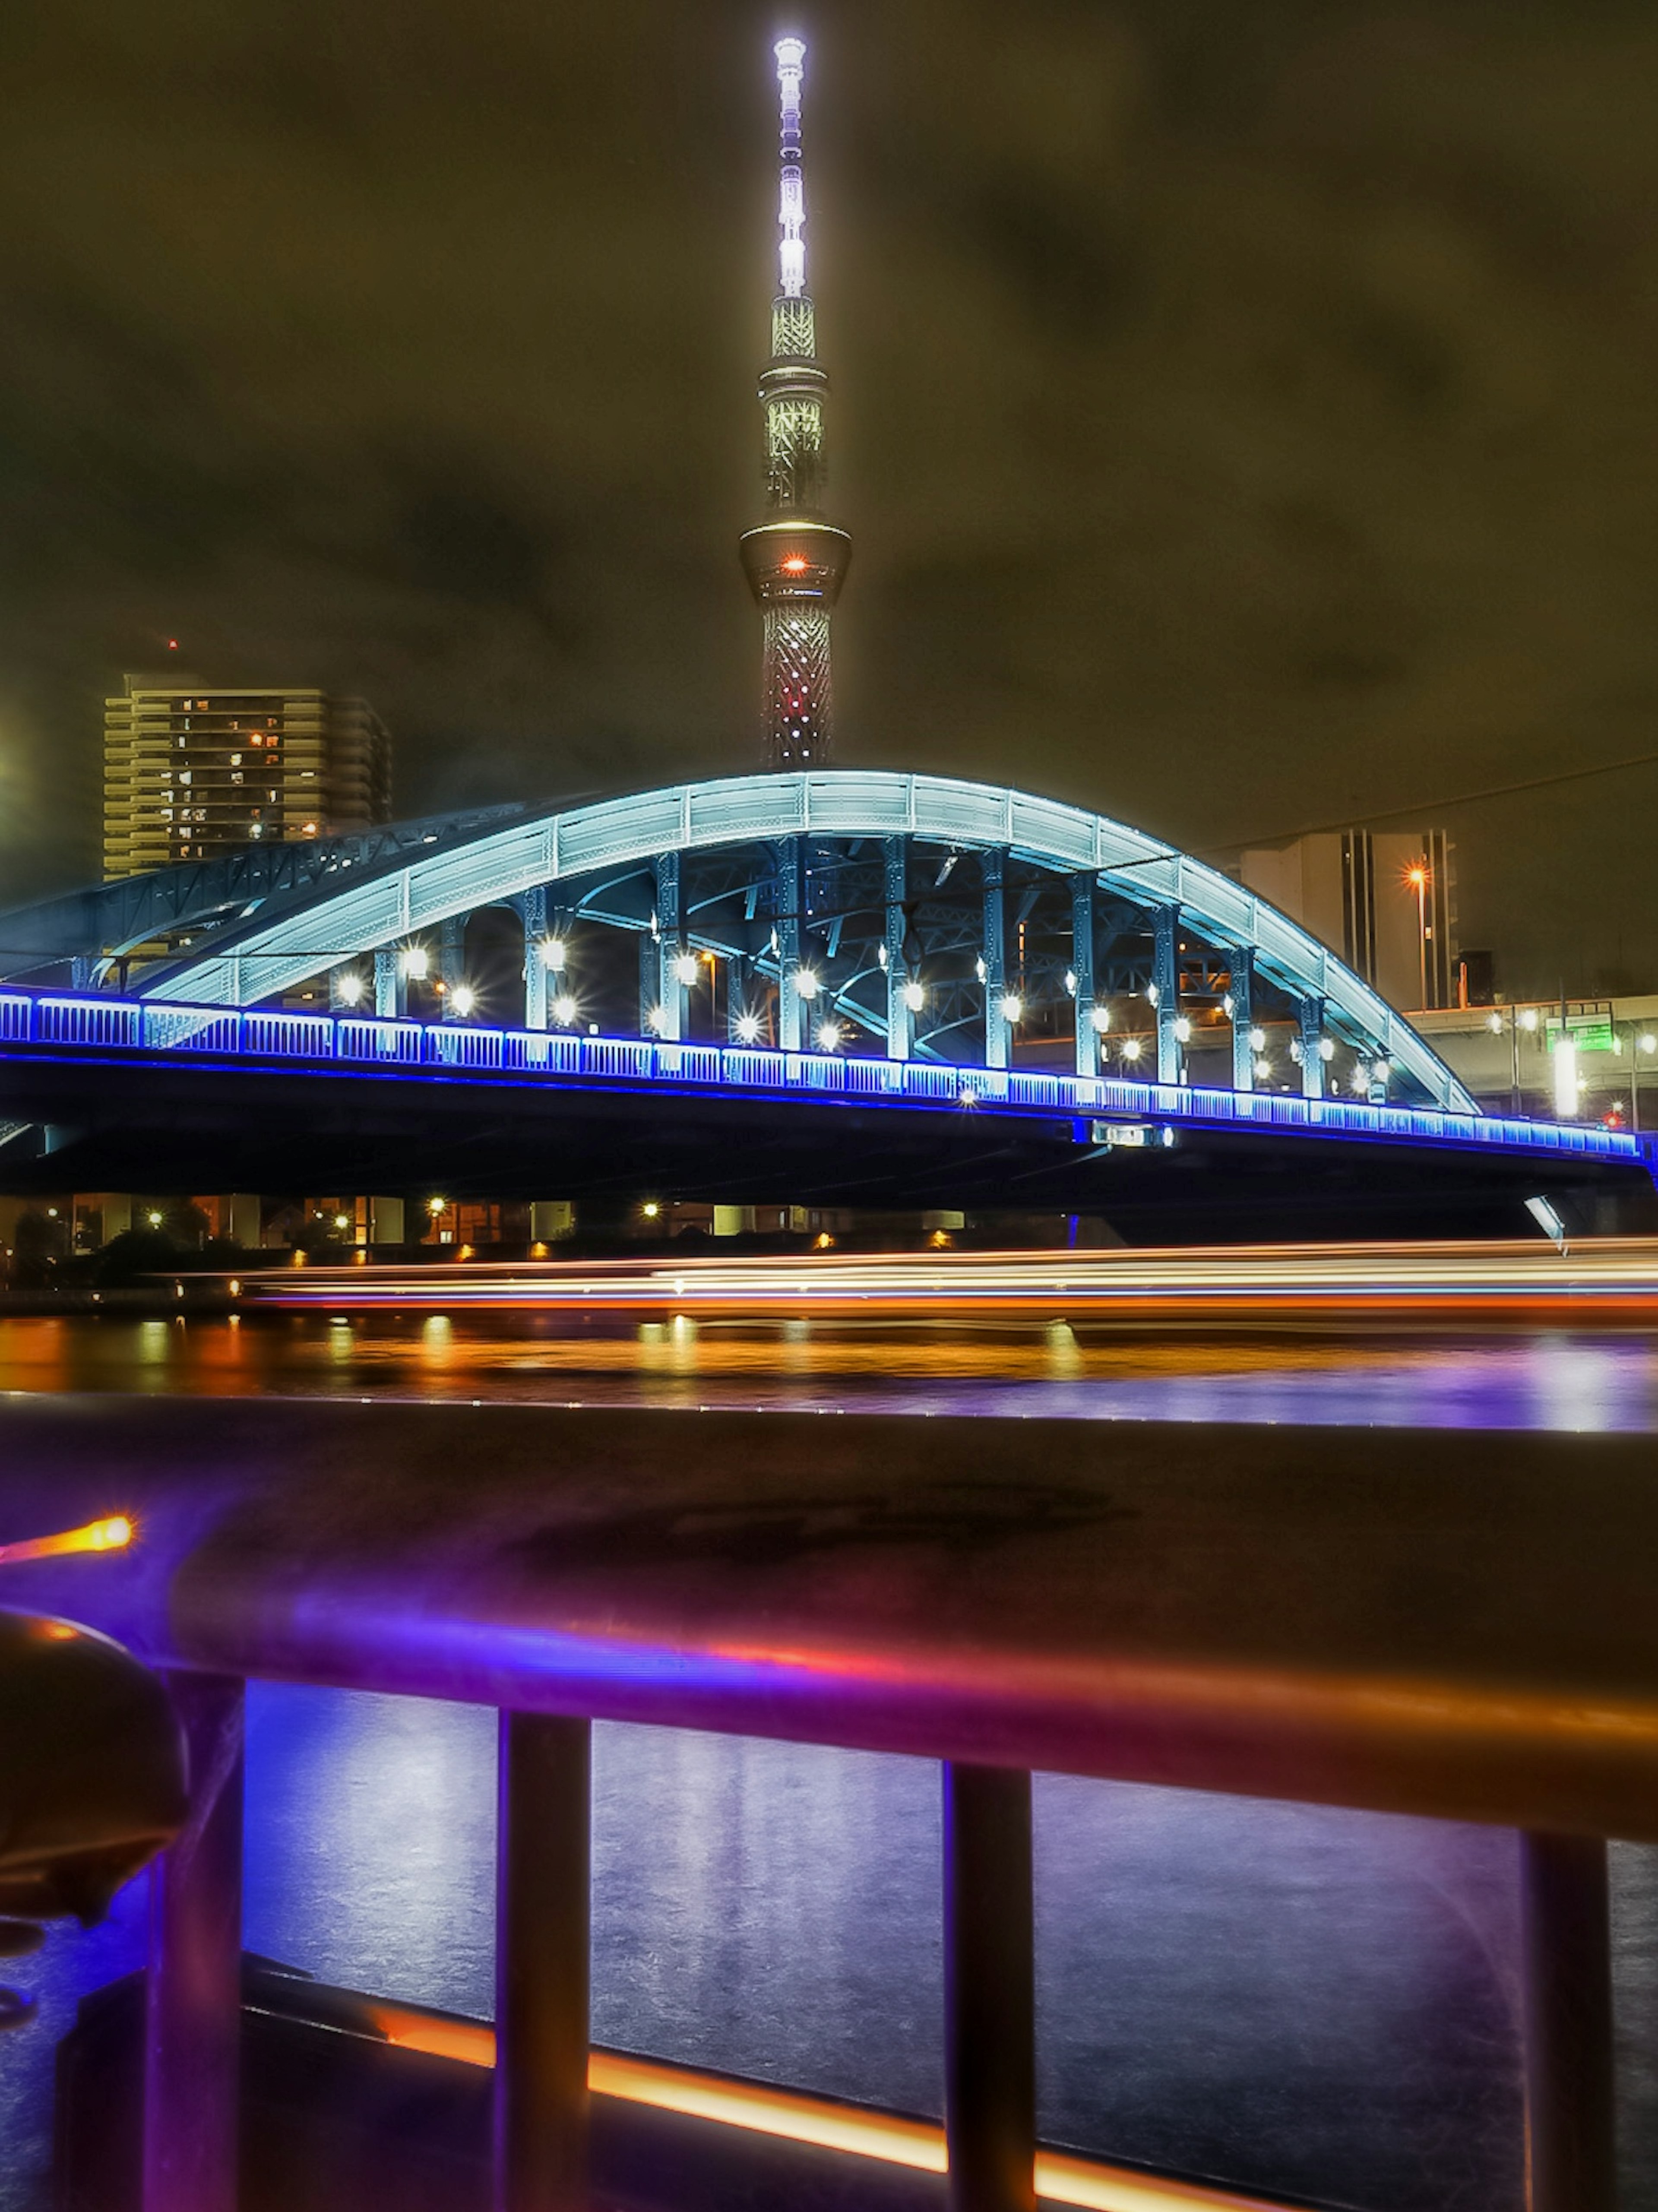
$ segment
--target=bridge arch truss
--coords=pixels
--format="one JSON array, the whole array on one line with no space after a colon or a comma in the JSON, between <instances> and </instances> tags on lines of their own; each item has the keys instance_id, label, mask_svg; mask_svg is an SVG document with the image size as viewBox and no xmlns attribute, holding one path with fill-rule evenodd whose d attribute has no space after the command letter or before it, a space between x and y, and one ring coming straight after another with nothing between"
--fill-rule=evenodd
<instances>
[{"instance_id":1,"label":"bridge arch truss","mask_svg":"<svg viewBox=\"0 0 1658 2212\"><path fill-rule=\"evenodd\" d=\"M371 1000L386 1016L405 1012L421 978L445 987L437 995L444 1017L695 1036L992 1066L1066 1066L1239 1088L1382 1096L1473 1114L1471 1096L1400 1014L1327 947L1224 873L1107 816L1015 790L926 775L852 770L748 776L695 782L480 824L476 834L391 857L376 870L331 874L275 914L253 908L138 980L138 994L172 1002L251 1006L296 994L325 978L336 1005ZM511 918L499 926L491 988L468 982L469 925L491 908ZM516 948L504 978L499 952L501 927Z\"/></svg>"}]
</instances>

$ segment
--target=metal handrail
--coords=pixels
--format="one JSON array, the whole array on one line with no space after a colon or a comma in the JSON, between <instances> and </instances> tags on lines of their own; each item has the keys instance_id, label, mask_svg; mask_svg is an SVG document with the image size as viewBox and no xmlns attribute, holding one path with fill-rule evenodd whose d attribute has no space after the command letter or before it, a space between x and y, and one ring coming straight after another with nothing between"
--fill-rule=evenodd
<instances>
[{"instance_id":1,"label":"metal handrail","mask_svg":"<svg viewBox=\"0 0 1658 2212\"><path fill-rule=\"evenodd\" d=\"M1603 1837L1658 1840L1658 1632L1646 1572L1658 1515L1649 1438L1157 1425L1129 1453L1120 1425L458 1407L103 1399L17 1399L0 1406L0 1542L32 1519L128 1514L138 1540L106 1558L21 1565L8 1595L38 1609L73 1612L193 1686L193 1725L217 1771L247 1675L480 1701L502 1708L501 2171L557 2174L586 2101L587 1724L598 1716L920 1754L945 1762L950 2183L958 2204L1009 2212L1030 2202L1029 1768L1507 1824L1524 1831L1532 2212L1610 2205L1610 2013ZM240 1852L226 1841L179 1870L160 1924L193 1960ZM198 2127L200 2112L162 2069L159 2127ZM508 2183L502 2206L575 2202Z\"/></svg>"}]
</instances>

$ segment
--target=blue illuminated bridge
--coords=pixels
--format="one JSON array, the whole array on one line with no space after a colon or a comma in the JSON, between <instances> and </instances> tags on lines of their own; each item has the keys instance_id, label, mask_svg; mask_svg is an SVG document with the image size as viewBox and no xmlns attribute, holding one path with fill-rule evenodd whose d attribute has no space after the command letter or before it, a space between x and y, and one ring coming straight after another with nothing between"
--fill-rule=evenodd
<instances>
[{"instance_id":1,"label":"blue illuminated bridge","mask_svg":"<svg viewBox=\"0 0 1658 2212\"><path fill-rule=\"evenodd\" d=\"M1643 1226L1653 1191L1640 1140L1618 1131L1489 1118L1412 1026L1328 950L1251 891L1190 856L1113 819L1014 790L928 776L841 770L726 778L542 811L499 807L159 871L0 916L0 1170L9 1188L430 1189L507 1196L637 1193L859 1205L980 1203L1098 1212L1172 1234L1348 1233L1429 1202L1442 1230L1518 1231L1525 1197L1552 1194L1582 1226Z\"/></svg>"}]
</instances>

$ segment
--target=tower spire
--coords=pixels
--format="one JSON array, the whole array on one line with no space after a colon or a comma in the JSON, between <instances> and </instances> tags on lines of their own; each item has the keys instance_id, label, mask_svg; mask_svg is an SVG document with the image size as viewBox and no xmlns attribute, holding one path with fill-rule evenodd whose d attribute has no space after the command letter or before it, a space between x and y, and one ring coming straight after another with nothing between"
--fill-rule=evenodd
<instances>
[{"instance_id":1,"label":"tower spire","mask_svg":"<svg viewBox=\"0 0 1658 2212\"><path fill-rule=\"evenodd\" d=\"M823 765L832 756L830 618L850 557L851 537L822 517L826 470L823 413L829 379L816 358L814 306L806 285L801 107L805 46L791 35L774 46L780 98L779 284L771 315L771 357L758 382L766 428L766 521L743 534L739 547L744 568L762 618L763 747L767 765L776 769Z\"/></svg>"}]
</instances>

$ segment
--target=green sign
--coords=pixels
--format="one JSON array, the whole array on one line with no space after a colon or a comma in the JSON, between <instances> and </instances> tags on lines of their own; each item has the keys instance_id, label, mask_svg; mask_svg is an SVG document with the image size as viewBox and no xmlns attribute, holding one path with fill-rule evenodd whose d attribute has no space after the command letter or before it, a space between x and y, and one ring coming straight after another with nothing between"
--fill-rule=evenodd
<instances>
[{"instance_id":1,"label":"green sign","mask_svg":"<svg viewBox=\"0 0 1658 2212\"><path fill-rule=\"evenodd\" d=\"M1568 1015L1566 1021L1566 1036L1580 1053L1617 1052L1618 1040L1611 1019L1600 1014ZM1558 1016L1546 1023L1548 1045L1552 1050L1558 1040L1561 1025Z\"/></svg>"}]
</instances>

